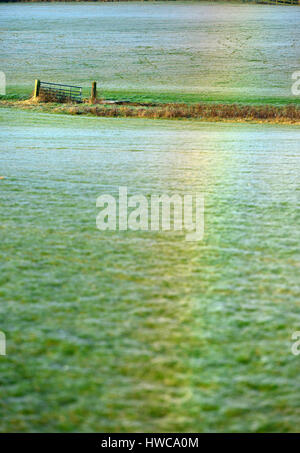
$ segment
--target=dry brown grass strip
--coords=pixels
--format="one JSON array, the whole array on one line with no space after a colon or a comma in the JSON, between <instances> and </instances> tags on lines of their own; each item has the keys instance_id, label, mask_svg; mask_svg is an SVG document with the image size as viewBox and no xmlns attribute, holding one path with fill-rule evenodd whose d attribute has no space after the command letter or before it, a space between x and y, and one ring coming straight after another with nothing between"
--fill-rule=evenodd
<instances>
[{"instance_id":1,"label":"dry brown grass strip","mask_svg":"<svg viewBox=\"0 0 300 453\"><path fill-rule=\"evenodd\" d=\"M280 106L264 105L256 106L250 105L228 104L203 104L190 105L184 104L162 104L158 106L154 106L118 105L109 106L105 105L98 105L94 106L84 105L66 107L69 114L87 114L104 117L131 117L161 119L190 118L201 119L236 120L247 120L270 121L274 122L282 120L293 122L300 122L300 108L295 105Z\"/></svg>"}]
</instances>

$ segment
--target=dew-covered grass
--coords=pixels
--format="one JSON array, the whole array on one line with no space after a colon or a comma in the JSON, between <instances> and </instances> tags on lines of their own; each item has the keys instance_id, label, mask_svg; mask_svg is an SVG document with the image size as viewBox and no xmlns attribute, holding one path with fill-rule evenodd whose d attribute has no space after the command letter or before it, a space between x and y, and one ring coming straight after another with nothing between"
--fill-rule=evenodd
<instances>
[{"instance_id":1,"label":"dew-covered grass","mask_svg":"<svg viewBox=\"0 0 300 453\"><path fill-rule=\"evenodd\" d=\"M114 2L36 3L0 4L0 20L2 45L1 56L1 71L6 72L8 96L26 96L33 90L35 78L50 82L82 85L87 94L93 80L97 80L99 91L104 95L139 100L143 97L168 102L182 102L207 100L238 102L251 101L268 102L272 99L281 102L292 99L292 73L299 70L299 56L298 49L300 8L296 6L276 6L244 3L214 2Z\"/></svg>"},{"instance_id":2,"label":"dew-covered grass","mask_svg":"<svg viewBox=\"0 0 300 453\"><path fill-rule=\"evenodd\" d=\"M300 128L295 126L200 123L196 121L88 118L1 109L0 168L0 236L0 329L7 335L7 356L0 356L1 401L0 406L0 431L114 432L297 431L300 423L299 394L299 358L291 354L291 333L299 328L298 178ZM127 186L130 194L203 192L205 196L205 234L203 242L186 242L182 234L169 232L101 232L96 229L96 198L103 193L117 195L119 186Z\"/></svg>"}]
</instances>

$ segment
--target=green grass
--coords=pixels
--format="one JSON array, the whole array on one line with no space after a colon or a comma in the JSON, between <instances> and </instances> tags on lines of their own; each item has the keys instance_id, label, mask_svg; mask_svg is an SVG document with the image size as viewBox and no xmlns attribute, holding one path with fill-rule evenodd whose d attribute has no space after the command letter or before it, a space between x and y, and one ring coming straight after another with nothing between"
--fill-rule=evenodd
<instances>
[{"instance_id":1,"label":"green grass","mask_svg":"<svg viewBox=\"0 0 300 453\"><path fill-rule=\"evenodd\" d=\"M7 334L7 357L0 357L1 400L0 405L0 431L45 432L123 432L296 431L300 424L299 391L299 358L291 354L291 332L299 329L298 276L296 271L298 235L296 193L298 166L299 127L259 125L200 124L195 122L92 118L49 115L8 109L0 112L6 133L0 136L1 175L6 177L0 181L0 235L0 329ZM206 192L205 235L203 242L189 244L180 233L169 232L101 232L96 229L96 198L103 193L116 194L119 185L129 186L132 194Z\"/></svg>"},{"instance_id":2,"label":"green grass","mask_svg":"<svg viewBox=\"0 0 300 453\"><path fill-rule=\"evenodd\" d=\"M100 86L98 89L98 97L113 100L125 100L133 102L158 103L181 103L190 104L202 102L221 103L226 103L230 104L234 103L256 105L262 105L266 104L282 106L284 105L293 104L300 105L300 97L293 96L289 97L253 97L245 95L244 96L222 95L214 95L192 94L173 92L168 92L129 90L101 90ZM33 87L23 86L9 86L5 96L0 96L0 100L22 100L29 99L33 93ZM90 95L90 89L83 86L83 97L87 99Z\"/></svg>"}]
</instances>

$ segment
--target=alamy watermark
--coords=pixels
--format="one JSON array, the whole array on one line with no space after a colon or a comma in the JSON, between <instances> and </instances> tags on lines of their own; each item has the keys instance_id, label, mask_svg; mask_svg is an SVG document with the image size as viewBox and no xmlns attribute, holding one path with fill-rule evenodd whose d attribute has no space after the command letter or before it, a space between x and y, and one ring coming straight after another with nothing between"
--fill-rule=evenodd
<instances>
[{"instance_id":1,"label":"alamy watermark","mask_svg":"<svg viewBox=\"0 0 300 453\"><path fill-rule=\"evenodd\" d=\"M294 80L294 82L292 85L291 90L293 95L295 96L299 96L300 94L300 71L295 71L292 75L292 80Z\"/></svg>"},{"instance_id":2,"label":"alamy watermark","mask_svg":"<svg viewBox=\"0 0 300 453\"><path fill-rule=\"evenodd\" d=\"M154 194L147 197L143 195L136 195L128 196L128 191L127 187L119 187L118 198L108 194L104 194L98 197L96 202L96 206L101 209L96 218L96 225L99 230L122 231L130 230L135 231L180 231L185 232L185 239L188 241L199 241L203 239L204 233L204 197L201 193L180 195L176 194L169 195L165 194L160 195Z\"/></svg>"},{"instance_id":3,"label":"alamy watermark","mask_svg":"<svg viewBox=\"0 0 300 453\"><path fill-rule=\"evenodd\" d=\"M294 331L292 335L292 339L294 342L292 345L291 350L292 354L296 356L298 356L300 353L300 331Z\"/></svg>"},{"instance_id":4,"label":"alamy watermark","mask_svg":"<svg viewBox=\"0 0 300 453\"><path fill-rule=\"evenodd\" d=\"M5 332L0 331L0 356L2 356L6 355L6 337L4 333Z\"/></svg>"},{"instance_id":5,"label":"alamy watermark","mask_svg":"<svg viewBox=\"0 0 300 453\"><path fill-rule=\"evenodd\" d=\"M0 71L0 95L6 95L6 76L4 72L2 71Z\"/></svg>"}]
</instances>

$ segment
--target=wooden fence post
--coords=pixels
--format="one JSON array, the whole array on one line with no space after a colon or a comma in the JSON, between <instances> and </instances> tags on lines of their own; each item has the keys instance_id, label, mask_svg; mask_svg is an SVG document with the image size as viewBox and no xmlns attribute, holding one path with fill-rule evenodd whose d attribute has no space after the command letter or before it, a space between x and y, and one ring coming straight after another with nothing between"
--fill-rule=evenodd
<instances>
[{"instance_id":1,"label":"wooden fence post","mask_svg":"<svg viewBox=\"0 0 300 453\"><path fill-rule=\"evenodd\" d=\"M40 80L38 79L36 79L35 82L34 97L38 97L39 96L40 88Z\"/></svg>"},{"instance_id":2,"label":"wooden fence post","mask_svg":"<svg viewBox=\"0 0 300 453\"><path fill-rule=\"evenodd\" d=\"M97 85L96 81L93 81L92 83L91 98L91 102L95 102L97 98Z\"/></svg>"}]
</instances>

